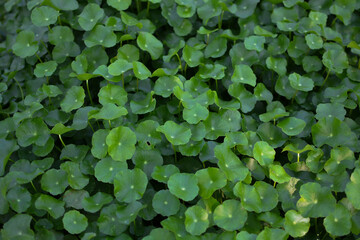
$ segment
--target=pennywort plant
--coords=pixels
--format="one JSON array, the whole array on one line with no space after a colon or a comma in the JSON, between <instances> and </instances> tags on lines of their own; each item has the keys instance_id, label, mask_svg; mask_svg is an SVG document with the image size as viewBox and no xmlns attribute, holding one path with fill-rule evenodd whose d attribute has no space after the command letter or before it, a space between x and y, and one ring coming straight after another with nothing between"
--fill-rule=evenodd
<instances>
[{"instance_id":1,"label":"pennywort plant","mask_svg":"<svg viewBox=\"0 0 360 240\"><path fill-rule=\"evenodd\" d=\"M360 101L360 2L356 0L148 0L5 0L0 11L0 239L82 239L116 240L133 239L186 239L278 240L287 239L360 239L360 117L359 107Z\"/></svg>"}]
</instances>

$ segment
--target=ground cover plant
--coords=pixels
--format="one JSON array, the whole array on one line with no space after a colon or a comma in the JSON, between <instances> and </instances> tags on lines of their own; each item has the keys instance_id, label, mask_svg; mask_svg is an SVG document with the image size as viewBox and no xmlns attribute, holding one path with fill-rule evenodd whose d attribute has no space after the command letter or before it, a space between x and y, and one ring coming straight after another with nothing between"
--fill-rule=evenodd
<instances>
[{"instance_id":1,"label":"ground cover plant","mask_svg":"<svg viewBox=\"0 0 360 240\"><path fill-rule=\"evenodd\" d=\"M277 240L288 239L360 239L360 168L359 163L360 105L360 2L356 0L153 0L5 0L0 8L0 212L0 240L111 239L115 240L140 239L148 240L195 239Z\"/></svg>"}]
</instances>

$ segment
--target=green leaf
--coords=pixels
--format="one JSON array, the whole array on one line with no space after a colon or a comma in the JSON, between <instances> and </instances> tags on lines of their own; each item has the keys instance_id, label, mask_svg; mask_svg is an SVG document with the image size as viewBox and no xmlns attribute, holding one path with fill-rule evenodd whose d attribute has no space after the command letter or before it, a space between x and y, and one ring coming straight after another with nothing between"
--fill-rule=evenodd
<instances>
[{"instance_id":1,"label":"green leaf","mask_svg":"<svg viewBox=\"0 0 360 240\"><path fill-rule=\"evenodd\" d=\"M169 177L176 173L178 173L180 172L178 168L174 165L168 164L170 165L157 166L155 167L153 172L151 176L153 176L151 177L159 182L166 183L169 179Z\"/></svg>"},{"instance_id":2,"label":"green leaf","mask_svg":"<svg viewBox=\"0 0 360 240\"><path fill-rule=\"evenodd\" d=\"M137 168L131 170L125 169L119 172L115 175L114 182L114 194L117 200L123 202L130 203L142 198L147 186L148 182L147 175L141 170Z\"/></svg>"},{"instance_id":3,"label":"green leaf","mask_svg":"<svg viewBox=\"0 0 360 240\"><path fill-rule=\"evenodd\" d=\"M39 146L44 146L47 142L50 136L50 132L47 126L41 118L32 118L30 119L26 119L22 121L18 128L16 130L16 136L18 139L18 144L23 147L26 147L32 144L35 144Z\"/></svg>"},{"instance_id":4,"label":"green leaf","mask_svg":"<svg viewBox=\"0 0 360 240\"><path fill-rule=\"evenodd\" d=\"M161 190L157 192L156 192L152 200L152 205L156 213L160 214L164 216L170 216L175 214L179 211L180 207L180 202L178 198L171 194L169 190Z\"/></svg>"},{"instance_id":5,"label":"green leaf","mask_svg":"<svg viewBox=\"0 0 360 240\"><path fill-rule=\"evenodd\" d=\"M103 206L112 202L113 198L110 194L105 193L101 192L97 192L96 194L90 197L86 197L82 199L82 204L84 208L85 211L92 213L98 212Z\"/></svg>"},{"instance_id":6,"label":"green leaf","mask_svg":"<svg viewBox=\"0 0 360 240\"><path fill-rule=\"evenodd\" d=\"M61 135L71 131L75 129L73 129L71 128L63 125L62 123L58 123L51 129L50 133L53 134Z\"/></svg>"},{"instance_id":7,"label":"green leaf","mask_svg":"<svg viewBox=\"0 0 360 240\"><path fill-rule=\"evenodd\" d=\"M173 92L174 87L178 86L181 88L183 88L183 84L179 78L175 76L161 76L156 80L154 88L154 93L161 96L165 98L169 97Z\"/></svg>"},{"instance_id":8,"label":"green leaf","mask_svg":"<svg viewBox=\"0 0 360 240\"><path fill-rule=\"evenodd\" d=\"M155 60L159 58L163 52L163 44L155 37L150 33L146 32L139 32L139 34L137 38L137 43L140 49L144 50L142 51L147 51L151 56L152 60Z\"/></svg>"},{"instance_id":9,"label":"green leaf","mask_svg":"<svg viewBox=\"0 0 360 240\"><path fill-rule=\"evenodd\" d=\"M163 125L157 127L156 131L163 133L168 141L172 144L175 145L182 145L188 143L190 139L191 135L191 130L185 126L179 125L172 121L168 121Z\"/></svg>"},{"instance_id":10,"label":"green leaf","mask_svg":"<svg viewBox=\"0 0 360 240\"><path fill-rule=\"evenodd\" d=\"M222 171L217 168L213 168L209 168L203 169L196 172L195 175L198 178L199 194L202 198L207 199L211 197L215 191L222 188L226 186L227 180L225 174L221 172Z\"/></svg>"},{"instance_id":11,"label":"green leaf","mask_svg":"<svg viewBox=\"0 0 360 240\"><path fill-rule=\"evenodd\" d=\"M99 181L107 183L112 183L115 176L118 172L127 168L127 166L126 162L121 162L112 160L110 157L106 157L98 162L97 163L94 170L94 175L98 181Z\"/></svg>"},{"instance_id":12,"label":"green leaf","mask_svg":"<svg viewBox=\"0 0 360 240\"><path fill-rule=\"evenodd\" d=\"M131 111L135 114L145 114L154 110L156 105L156 100L154 97L153 99L154 91L150 91L146 96L142 96L142 100L137 101L131 100L130 103L130 107Z\"/></svg>"},{"instance_id":13,"label":"green leaf","mask_svg":"<svg viewBox=\"0 0 360 240\"><path fill-rule=\"evenodd\" d=\"M88 224L88 220L85 215L82 214L76 210L71 210L67 212L66 212L62 220L65 230L66 230L71 234L78 234L82 232L87 228Z\"/></svg>"},{"instance_id":14,"label":"green leaf","mask_svg":"<svg viewBox=\"0 0 360 240\"><path fill-rule=\"evenodd\" d=\"M330 49L325 52L322 57L322 61L323 63L328 69L337 73L342 73L344 69L348 68L349 64L347 56L345 52L337 49Z\"/></svg>"},{"instance_id":15,"label":"green leaf","mask_svg":"<svg viewBox=\"0 0 360 240\"><path fill-rule=\"evenodd\" d=\"M272 239L280 240L284 240L288 239L288 235L284 230L275 228L271 228L265 227L266 228L262 231L261 232L256 239L257 240L265 240L269 239L274 240Z\"/></svg>"},{"instance_id":16,"label":"green leaf","mask_svg":"<svg viewBox=\"0 0 360 240\"><path fill-rule=\"evenodd\" d=\"M47 26L48 26L55 23L60 14L59 13L59 12L52 8L47 6L41 6L33 9L31 13L31 20L33 24L40 27Z\"/></svg>"},{"instance_id":17,"label":"green leaf","mask_svg":"<svg viewBox=\"0 0 360 240\"><path fill-rule=\"evenodd\" d=\"M67 180L67 174L64 170L58 169L60 170L54 169L50 169L42 175L41 182L41 188L46 191L53 195L57 195L63 193L69 184Z\"/></svg>"},{"instance_id":18,"label":"green leaf","mask_svg":"<svg viewBox=\"0 0 360 240\"><path fill-rule=\"evenodd\" d=\"M331 155L330 159L327 160L323 168L327 171L326 172L332 175L338 175L342 173L346 169L350 169L354 168L354 163L355 159L354 152L349 149L350 148L344 147L339 147L331 149Z\"/></svg>"},{"instance_id":19,"label":"green leaf","mask_svg":"<svg viewBox=\"0 0 360 240\"><path fill-rule=\"evenodd\" d=\"M135 133L130 129L131 128L121 126L113 129L110 132L106 138L106 143L108 147L108 152L109 154L114 160L119 161L126 161L126 160L131 158L133 155L135 151L135 145L137 141Z\"/></svg>"},{"instance_id":20,"label":"green leaf","mask_svg":"<svg viewBox=\"0 0 360 240\"><path fill-rule=\"evenodd\" d=\"M98 45L108 48L113 47L116 43L116 36L114 32L108 27L107 27L100 25L96 25L91 31L84 40L85 45L90 48L91 47Z\"/></svg>"},{"instance_id":21,"label":"green leaf","mask_svg":"<svg viewBox=\"0 0 360 240\"><path fill-rule=\"evenodd\" d=\"M283 132L289 136L294 136L299 134L302 132L306 125L306 123L304 120L293 117L288 117L278 123L277 126L281 128Z\"/></svg>"},{"instance_id":22,"label":"green leaf","mask_svg":"<svg viewBox=\"0 0 360 240\"><path fill-rule=\"evenodd\" d=\"M285 220L284 224L285 230L288 234L295 238L304 236L309 231L310 225L310 218L306 218L294 210L290 210L285 213Z\"/></svg>"},{"instance_id":23,"label":"green leaf","mask_svg":"<svg viewBox=\"0 0 360 240\"><path fill-rule=\"evenodd\" d=\"M290 181L291 178L286 172L282 166L278 165L271 164L269 167L269 171L270 179L272 179L274 182L283 183Z\"/></svg>"},{"instance_id":24,"label":"green leaf","mask_svg":"<svg viewBox=\"0 0 360 240\"><path fill-rule=\"evenodd\" d=\"M80 86L73 86L66 92L65 97L62 101L61 100L60 106L63 111L68 113L72 111L73 110L80 108L84 103L85 94L84 89Z\"/></svg>"},{"instance_id":25,"label":"green leaf","mask_svg":"<svg viewBox=\"0 0 360 240\"><path fill-rule=\"evenodd\" d=\"M61 10L68 11L72 11L78 9L79 5L77 1L78 0L51 0L55 7Z\"/></svg>"},{"instance_id":26,"label":"green leaf","mask_svg":"<svg viewBox=\"0 0 360 240\"><path fill-rule=\"evenodd\" d=\"M324 220L324 225L327 232L334 236L344 236L350 233L351 227L351 215L348 209L342 205L338 203L335 207Z\"/></svg>"},{"instance_id":27,"label":"green leaf","mask_svg":"<svg viewBox=\"0 0 360 240\"><path fill-rule=\"evenodd\" d=\"M27 189L20 186L16 186L16 187L10 189L7 194L6 197L7 201L10 203L10 207L16 212L19 213L26 212L26 210L30 207L31 203L31 195Z\"/></svg>"},{"instance_id":28,"label":"green leaf","mask_svg":"<svg viewBox=\"0 0 360 240\"><path fill-rule=\"evenodd\" d=\"M242 228L246 222L248 215L246 210L242 207L240 202L236 200L232 199L224 201L221 205L217 206L214 211L213 215L215 224L221 228L227 231L233 231L238 230Z\"/></svg>"},{"instance_id":29,"label":"green leaf","mask_svg":"<svg viewBox=\"0 0 360 240\"><path fill-rule=\"evenodd\" d=\"M198 195L199 189L198 185L197 187L198 181L194 174L182 173L176 173L172 175L171 175L168 181L168 186L171 193L177 197L185 201L191 201Z\"/></svg>"},{"instance_id":30,"label":"green leaf","mask_svg":"<svg viewBox=\"0 0 360 240\"><path fill-rule=\"evenodd\" d=\"M272 70L279 74L280 76L284 76L286 74L287 70L287 63L286 59L282 58L275 58L271 56L266 59L266 64L267 68Z\"/></svg>"},{"instance_id":31,"label":"green leaf","mask_svg":"<svg viewBox=\"0 0 360 240\"><path fill-rule=\"evenodd\" d=\"M106 86L102 87L99 91L98 95L99 99L99 102L103 105L110 103L113 103L118 105L119 106L124 106L127 101L127 92L121 87L117 85L111 84L107 84Z\"/></svg>"},{"instance_id":32,"label":"green leaf","mask_svg":"<svg viewBox=\"0 0 360 240\"><path fill-rule=\"evenodd\" d=\"M190 45L185 45L185 47L183 49L183 58L190 68L191 67L195 67L199 65L203 60L204 55L202 51L199 50L194 47L188 46Z\"/></svg>"},{"instance_id":33,"label":"green leaf","mask_svg":"<svg viewBox=\"0 0 360 240\"><path fill-rule=\"evenodd\" d=\"M325 217L329 215L335 207L336 201L329 188L325 187L321 187L320 183L312 182L308 182L310 183L303 184L300 189L300 194L301 198L298 200L297 205L298 210L302 216L307 217Z\"/></svg>"},{"instance_id":34,"label":"green leaf","mask_svg":"<svg viewBox=\"0 0 360 240\"><path fill-rule=\"evenodd\" d=\"M290 86L296 90L307 92L310 91L314 88L314 81L310 78L302 76L296 73L293 73L289 75Z\"/></svg>"},{"instance_id":35,"label":"green leaf","mask_svg":"<svg viewBox=\"0 0 360 240\"><path fill-rule=\"evenodd\" d=\"M1 177L3 175L8 162L13 152L14 152L19 149L19 147L15 139L11 140L7 140L2 138L0 138L0 142L2 154L0 156L0 173Z\"/></svg>"},{"instance_id":36,"label":"green leaf","mask_svg":"<svg viewBox=\"0 0 360 240\"><path fill-rule=\"evenodd\" d=\"M107 4L112 7L118 10L119 11L125 10L130 6L132 1L130 0L120 0L122 1L114 0L107 0Z\"/></svg>"},{"instance_id":37,"label":"green leaf","mask_svg":"<svg viewBox=\"0 0 360 240\"><path fill-rule=\"evenodd\" d=\"M35 235L33 231L30 227L31 222L32 218L30 215L24 214L19 214L12 216L9 220L4 223L3 228L1 231L1 235L3 239L18 239L31 240L35 239Z\"/></svg>"},{"instance_id":38,"label":"green leaf","mask_svg":"<svg viewBox=\"0 0 360 240\"><path fill-rule=\"evenodd\" d=\"M185 225L186 231L193 235L200 235L205 232L209 225L208 212L207 214L206 210L199 206L193 206L188 208L185 212Z\"/></svg>"},{"instance_id":39,"label":"green leaf","mask_svg":"<svg viewBox=\"0 0 360 240\"><path fill-rule=\"evenodd\" d=\"M110 131L106 129L100 129L95 132L94 133L92 137L92 145L91 152L93 156L100 159L104 158L107 154L108 149L105 143L106 142L106 138L108 135Z\"/></svg>"},{"instance_id":40,"label":"green leaf","mask_svg":"<svg viewBox=\"0 0 360 240\"><path fill-rule=\"evenodd\" d=\"M192 108L188 109L189 108L184 108L183 113L183 118L190 124L196 124L203 120L207 119L209 112L207 108L198 103L196 103Z\"/></svg>"},{"instance_id":41,"label":"green leaf","mask_svg":"<svg viewBox=\"0 0 360 240\"><path fill-rule=\"evenodd\" d=\"M324 117L333 118L337 118L342 121L345 119L346 111L343 105L338 103L326 103L322 104L318 104L316 108L316 113L315 118L319 120Z\"/></svg>"},{"instance_id":42,"label":"green leaf","mask_svg":"<svg viewBox=\"0 0 360 240\"><path fill-rule=\"evenodd\" d=\"M65 211L64 207L65 203L64 202L53 197L48 195L42 194L36 199L35 203L35 207L38 209L47 211L50 215L52 217L56 219L62 217Z\"/></svg>"},{"instance_id":43,"label":"green leaf","mask_svg":"<svg viewBox=\"0 0 360 240\"><path fill-rule=\"evenodd\" d=\"M23 31L22 31L17 35L16 40L12 47L14 54L22 58L24 58L32 56L38 51L39 47L37 43L37 41L34 41L35 37L35 34L31 31L25 30Z\"/></svg>"},{"instance_id":44,"label":"green leaf","mask_svg":"<svg viewBox=\"0 0 360 240\"><path fill-rule=\"evenodd\" d=\"M249 171L240 160L236 154L230 149L226 145L222 144L215 147L214 152L214 154L219 161L218 160L218 165L221 170L225 173L227 179L233 182L242 181L245 179L249 172Z\"/></svg>"},{"instance_id":45,"label":"green leaf","mask_svg":"<svg viewBox=\"0 0 360 240\"><path fill-rule=\"evenodd\" d=\"M308 34L305 36L306 42L310 49L321 49L323 46L323 41L321 37L315 34L311 34L313 33L309 34Z\"/></svg>"},{"instance_id":46,"label":"green leaf","mask_svg":"<svg viewBox=\"0 0 360 240\"><path fill-rule=\"evenodd\" d=\"M360 168L356 168L353 173L352 173L350 178L350 182L347 183L345 191L347 197L354 207L354 208L359 210L360 208L360 202L358 201L360 194L359 190L360 188L360 181L359 183L360 177Z\"/></svg>"},{"instance_id":47,"label":"green leaf","mask_svg":"<svg viewBox=\"0 0 360 240\"><path fill-rule=\"evenodd\" d=\"M326 117L320 119L317 123L312 126L311 131L313 142L315 146L320 147L326 144L333 147L340 146L347 146L352 149L358 141L356 136L351 130L346 123L336 118L330 118Z\"/></svg>"},{"instance_id":48,"label":"green leaf","mask_svg":"<svg viewBox=\"0 0 360 240\"><path fill-rule=\"evenodd\" d=\"M78 190L80 190L84 188L89 182L89 178L80 171L80 168L79 163L72 162L68 161L66 161L60 165L60 169L65 170L63 171L67 172L67 176L68 182L71 188Z\"/></svg>"},{"instance_id":49,"label":"green leaf","mask_svg":"<svg viewBox=\"0 0 360 240\"><path fill-rule=\"evenodd\" d=\"M275 151L267 142L261 141L259 141L255 143L253 150L254 158L258 161L260 165L265 166L269 166L274 161L275 155Z\"/></svg>"},{"instance_id":50,"label":"green leaf","mask_svg":"<svg viewBox=\"0 0 360 240\"><path fill-rule=\"evenodd\" d=\"M117 119L128 114L128 112L125 107L119 106L114 105L116 104L111 103L107 103L103 105L103 107L99 110L94 110L90 112L89 111L88 117L89 115L89 119L96 119L113 120Z\"/></svg>"},{"instance_id":51,"label":"green leaf","mask_svg":"<svg viewBox=\"0 0 360 240\"><path fill-rule=\"evenodd\" d=\"M204 54L204 56L208 58L208 57L217 58L223 56L227 49L227 43L226 39L221 37L217 37L209 43L205 49Z\"/></svg>"},{"instance_id":52,"label":"green leaf","mask_svg":"<svg viewBox=\"0 0 360 240\"><path fill-rule=\"evenodd\" d=\"M86 30L84 31L88 31L92 30L97 23L97 22L103 18L104 14L104 10L98 5L94 3L90 3L86 5L80 15L79 14L78 22L82 29Z\"/></svg>"},{"instance_id":53,"label":"green leaf","mask_svg":"<svg viewBox=\"0 0 360 240\"><path fill-rule=\"evenodd\" d=\"M258 52L260 52L264 49L265 37L261 36L248 36L250 37L246 37L244 42L246 50L254 50Z\"/></svg>"},{"instance_id":54,"label":"green leaf","mask_svg":"<svg viewBox=\"0 0 360 240\"><path fill-rule=\"evenodd\" d=\"M119 59L109 65L108 70L109 74L113 75L114 76L118 76L133 68L133 65L126 60L122 59Z\"/></svg>"},{"instance_id":55,"label":"green leaf","mask_svg":"<svg viewBox=\"0 0 360 240\"><path fill-rule=\"evenodd\" d=\"M149 78L151 76L151 72L149 70L143 63L137 61L133 61L135 62L132 62L133 68L134 73L137 78L141 80L143 80Z\"/></svg>"},{"instance_id":56,"label":"green leaf","mask_svg":"<svg viewBox=\"0 0 360 240\"><path fill-rule=\"evenodd\" d=\"M240 182L235 185L233 190L235 195L241 199L242 205L245 209L249 211L253 211L257 213L270 211L277 206L278 200L278 194L276 190L270 185L262 181L256 181L253 186Z\"/></svg>"},{"instance_id":57,"label":"green leaf","mask_svg":"<svg viewBox=\"0 0 360 240\"><path fill-rule=\"evenodd\" d=\"M249 66L242 64L240 64L235 66L234 72L231 78L231 81L235 83L239 83L248 84L254 87L255 87L256 83L256 77L252 70Z\"/></svg>"},{"instance_id":58,"label":"green leaf","mask_svg":"<svg viewBox=\"0 0 360 240\"><path fill-rule=\"evenodd\" d=\"M51 76L55 72L57 65L58 64L54 61L47 61L49 62L39 63L37 64L35 69L34 72L35 76L38 77L42 77L46 76L47 77Z\"/></svg>"}]
</instances>

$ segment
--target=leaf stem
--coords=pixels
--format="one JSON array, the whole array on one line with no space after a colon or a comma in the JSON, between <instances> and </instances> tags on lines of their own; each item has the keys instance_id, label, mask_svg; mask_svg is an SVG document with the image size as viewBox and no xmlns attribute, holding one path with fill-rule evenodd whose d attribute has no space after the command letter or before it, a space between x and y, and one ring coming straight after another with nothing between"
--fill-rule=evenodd
<instances>
[{"instance_id":1,"label":"leaf stem","mask_svg":"<svg viewBox=\"0 0 360 240\"><path fill-rule=\"evenodd\" d=\"M323 237L322 240L324 240L327 235L328 235L328 232L326 232Z\"/></svg>"},{"instance_id":2,"label":"leaf stem","mask_svg":"<svg viewBox=\"0 0 360 240\"><path fill-rule=\"evenodd\" d=\"M33 181L30 181L30 182L32 186L35 191L36 193L37 191L37 190L33 183Z\"/></svg>"},{"instance_id":3,"label":"leaf stem","mask_svg":"<svg viewBox=\"0 0 360 240\"><path fill-rule=\"evenodd\" d=\"M300 158L300 153L297 153L297 162L299 162Z\"/></svg>"},{"instance_id":4,"label":"leaf stem","mask_svg":"<svg viewBox=\"0 0 360 240\"><path fill-rule=\"evenodd\" d=\"M275 188L277 183L275 180L273 186Z\"/></svg>"},{"instance_id":5,"label":"leaf stem","mask_svg":"<svg viewBox=\"0 0 360 240\"><path fill-rule=\"evenodd\" d=\"M40 57L39 57L37 53L35 53L35 54L38 59L40 63L44 63L43 62Z\"/></svg>"},{"instance_id":6,"label":"leaf stem","mask_svg":"<svg viewBox=\"0 0 360 240\"><path fill-rule=\"evenodd\" d=\"M147 3L146 16L150 15L149 14L150 2L149 0L148 0Z\"/></svg>"},{"instance_id":7,"label":"leaf stem","mask_svg":"<svg viewBox=\"0 0 360 240\"><path fill-rule=\"evenodd\" d=\"M175 148L175 147L172 143L172 147L174 152L175 162L177 162L177 156Z\"/></svg>"},{"instance_id":8,"label":"leaf stem","mask_svg":"<svg viewBox=\"0 0 360 240\"><path fill-rule=\"evenodd\" d=\"M181 70L182 74L184 71L182 67L182 64L180 56L179 57L178 53L174 54L176 55L179 62L179 66Z\"/></svg>"},{"instance_id":9,"label":"leaf stem","mask_svg":"<svg viewBox=\"0 0 360 240\"><path fill-rule=\"evenodd\" d=\"M111 122L112 121L108 120L110 130L112 127L111 126Z\"/></svg>"},{"instance_id":10,"label":"leaf stem","mask_svg":"<svg viewBox=\"0 0 360 240\"><path fill-rule=\"evenodd\" d=\"M221 13L219 16L218 29L221 29L222 25L222 22L224 11L223 9Z\"/></svg>"},{"instance_id":11,"label":"leaf stem","mask_svg":"<svg viewBox=\"0 0 360 240\"><path fill-rule=\"evenodd\" d=\"M141 8L140 1L138 0L136 0L136 6L138 15L139 14L141 10Z\"/></svg>"},{"instance_id":12,"label":"leaf stem","mask_svg":"<svg viewBox=\"0 0 360 240\"><path fill-rule=\"evenodd\" d=\"M325 78L321 86L322 88L324 86L328 78L330 73L330 69L329 69Z\"/></svg>"},{"instance_id":13,"label":"leaf stem","mask_svg":"<svg viewBox=\"0 0 360 240\"><path fill-rule=\"evenodd\" d=\"M314 219L315 223L315 230L317 237L318 235L318 227L317 218Z\"/></svg>"},{"instance_id":14,"label":"leaf stem","mask_svg":"<svg viewBox=\"0 0 360 240\"><path fill-rule=\"evenodd\" d=\"M218 84L217 79L213 79L215 80L216 92L218 92Z\"/></svg>"},{"instance_id":15,"label":"leaf stem","mask_svg":"<svg viewBox=\"0 0 360 240\"><path fill-rule=\"evenodd\" d=\"M17 81L15 77L13 77L14 80L18 86L20 90L21 95L23 103L24 103L24 94L21 86L18 81Z\"/></svg>"},{"instance_id":16,"label":"leaf stem","mask_svg":"<svg viewBox=\"0 0 360 240\"><path fill-rule=\"evenodd\" d=\"M61 142L63 146L63 147L67 147L66 146L63 140L62 139L61 135L60 134L58 135Z\"/></svg>"},{"instance_id":17,"label":"leaf stem","mask_svg":"<svg viewBox=\"0 0 360 240\"><path fill-rule=\"evenodd\" d=\"M87 90L89 97L91 105L93 106L94 104L91 96L89 87L88 80L86 80L86 84Z\"/></svg>"},{"instance_id":18,"label":"leaf stem","mask_svg":"<svg viewBox=\"0 0 360 240\"><path fill-rule=\"evenodd\" d=\"M93 127L91 123L90 122L89 120L88 123L93 132L95 132Z\"/></svg>"},{"instance_id":19,"label":"leaf stem","mask_svg":"<svg viewBox=\"0 0 360 240\"><path fill-rule=\"evenodd\" d=\"M335 23L337 19L337 17L335 17L331 24L331 26L332 28Z\"/></svg>"}]
</instances>

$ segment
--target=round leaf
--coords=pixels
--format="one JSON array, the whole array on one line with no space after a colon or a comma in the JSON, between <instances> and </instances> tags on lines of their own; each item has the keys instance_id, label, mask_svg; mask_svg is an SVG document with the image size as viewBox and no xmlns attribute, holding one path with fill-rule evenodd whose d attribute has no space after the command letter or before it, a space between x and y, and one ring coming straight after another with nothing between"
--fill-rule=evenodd
<instances>
[{"instance_id":1,"label":"round leaf","mask_svg":"<svg viewBox=\"0 0 360 240\"><path fill-rule=\"evenodd\" d=\"M71 210L67 212L66 212L62 220L65 230L72 234L78 234L82 232L86 229L88 225L88 221L85 215L82 214L76 210Z\"/></svg>"},{"instance_id":2,"label":"round leaf","mask_svg":"<svg viewBox=\"0 0 360 240\"><path fill-rule=\"evenodd\" d=\"M60 14L59 13L59 12L52 8L47 6L41 6L33 9L31 13L31 21L32 21L34 25L41 27L46 26L48 26L55 23Z\"/></svg>"},{"instance_id":3,"label":"round leaf","mask_svg":"<svg viewBox=\"0 0 360 240\"><path fill-rule=\"evenodd\" d=\"M114 160L119 161L126 161L126 160L131 158L133 155L135 151L135 146L136 142L137 142L135 133L130 129L130 128L121 126L116 128L112 129L106 138L106 143L108 147L108 152L109 154Z\"/></svg>"},{"instance_id":4,"label":"round leaf","mask_svg":"<svg viewBox=\"0 0 360 240\"><path fill-rule=\"evenodd\" d=\"M155 211L156 212L164 216L170 216L175 214L179 211L180 207L180 202L178 198L171 194L169 190L161 190L157 192L156 192L152 200L152 205Z\"/></svg>"},{"instance_id":5,"label":"round leaf","mask_svg":"<svg viewBox=\"0 0 360 240\"><path fill-rule=\"evenodd\" d=\"M168 121L163 125L159 126L156 130L161 133L165 134L166 139L172 144L175 145L182 145L188 143L190 139L191 135L191 130L188 128L181 125L179 125L172 121Z\"/></svg>"},{"instance_id":6,"label":"round leaf","mask_svg":"<svg viewBox=\"0 0 360 240\"><path fill-rule=\"evenodd\" d=\"M121 202L124 202L128 203L133 202L141 198L145 192L148 181L146 174L141 170L136 168L132 170L125 169L117 173L114 179L114 194L117 200Z\"/></svg>"},{"instance_id":7,"label":"round leaf","mask_svg":"<svg viewBox=\"0 0 360 240\"><path fill-rule=\"evenodd\" d=\"M61 101L60 106L63 111L68 113L72 111L73 110L80 108L84 103L85 94L84 89L80 86L72 86L67 92L64 99Z\"/></svg>"},{"instance_id":8,"label":"round leaf","mask_svg":"<svg viewBox=\"0 0 360 240\"><path fill-rule=\"evenodd\" d=\"M241 229L244 225L247 219L248 214L246 210L242 207L240 202L236 200L230 199L232 200L227 200L222 203L222 204L217 206L214 211L214 220L215 224L221 228L222 228L227 231L233 231Z\"/></svg>"},{"instance_id":9,"label":"round leaf","mask_svg":"<svg viewBox=\"0 0 360 240\"><path fill-rule=\"evenodd\" d=\"M208 214L205 209L199 206L193 206L188 208L185 212L185 225L186 231L193 235L199 235L205 232L209 225Z\"/></svg>"},{"instance_id":10,"label":"round leaf","mask_svg":"<svg viewBox=\"0 0 360 240\"><path fill-rule=\"evenodd\" d=\"M172 175L171 175L168 181L168 186L171 193L177 197L185 201L191 201L198 195L199 189L198 185L197 187L198 181L195 175L186 173L176 173Z\"/></svg>"},{"instance_id":11,"label":"round leaf","mask_svg":"<svg viewBox=\"0 0 360 240\"><path fill-rule=\"evenodd\" d=\"M264 166L268 166L269 165L274 161L275 155L275 151L267 142L261 141L257 141L254 146L253 151L254 158L258 161L260 165Z\"/></svg>"},{"instance_id":12,"label":"round leaf","mask_svg":"<svg viewBox=\"0 0 360 240\"><path fill-rule=\"evenodd\" d=\"M281 121L276 125L281 128L283 132L289 136L294 136L299 134L302 132L306 125L306 123L304 120L293 117L289 117Z\"/></svg>"},{"instance_id":13,"label":"round leaf","mask_svg":"<svg viewBox=\"0 0 360 240\"><path fill-rule=\"evenodd\" d=\"M305 218L300 214L294 210L289 210L285 215L285 221L284 223L285 231L295 238L304 236L308 231L310 227L310 220L309 218Z\"/></svg>"}]
</instances>

